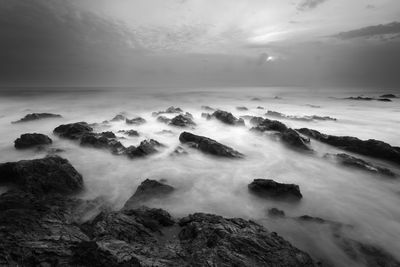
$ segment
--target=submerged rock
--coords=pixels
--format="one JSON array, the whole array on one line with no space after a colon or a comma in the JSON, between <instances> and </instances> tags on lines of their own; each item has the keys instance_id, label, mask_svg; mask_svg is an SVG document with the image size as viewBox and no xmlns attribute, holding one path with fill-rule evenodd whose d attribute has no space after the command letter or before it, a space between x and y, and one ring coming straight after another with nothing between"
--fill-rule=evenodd
<instances>
[{"instance_id":1,"label":"submerged rock","mask_svg":"<svg viewBox=\"0 0 400 267\"><path fill-rule=\"evenodd\" d=\"M285 213L284 211L277 208L272 208L268 210L268 215L271 217L285 217Z\"/></svg>"},{"instance_id":2,"label":"submerged rock","mask_svg":"<svg viewBox=\"0 0 400 267\"><path fill-rule=\"evenodd\" d=\"M223 157L234 158L241 158L245 156L239 152L212 139L202 136L195 135L188 132L181 132L179 139L181 143L185 143L189 145L194 148L198 149L203 152L217 156Z\"/></svg>"},{"instance_id":3,"label":"submerged rock","mask_svg":"<svg viewBox=\"0 0 400 267\"><path fill-rule=\"evenodd\" d=\"M30 121L42 119L51 118L61 118L62 116L58 114L46 113L30 113L32 114L28 114L24 117L17 121L11 122L14 123L18 123Z\"/></svg>"},{"instance_id":4,"label":"submerged rock","mask_svg":"<svg viewBox=\"0 0 400 267\"><path fill-rule=\"evenodd\" d=\"M133 158L142 157L154 154L158 152L157 148L164 147L164 145L153 139L148 139L150 140L143 140L140 144L140 145L136 147L134 146L127 147L124 153L130 158Z\"/></svg>"},{"instance_id":5,"label":"submerged rock","mask_svg":"<svg viewBox=\"0 0 400 267\"><path fill-rule=\"evenodd\" d=\"M157 121L168 124L171 122L171 119L168 118L164 116L158 116L157 119Z\"/></svg>"},{"instance_id":6,"label":"submerged rock","mask_svg":"<svg viewBox=\"0 0 400 267\"><path fill-rule=\"evenodd\" d=\"M308 151L312 151L312 150L307 144L311 141L307 138L305 138L301 136L298 132L290 128L288 129L282 133L281 137L283 142L292 147L295 148L302 150Z\"/></svg>"},{"instance_id":7,"label":"submerged rock","mask_svg":"<svg viewBox=\"0 0 400 267\"><path fill-rule=\"evenodd\" d=\"M110 122L122 121L126 119L126 117L124 115L120 114L117 115L109 121L112 121Z\"/></svg>"},{"instance_id":8,"label":"submerged rock","mask_svg":"<svg viewBox=\"0 0 400 267\"><path fill-rule=\"evenodd\" d=\"M184 127L193 126L197 124L191 119L193 118L189 112L188 114L182 115L178 115L171 120L169 124L173 126L182 127Z\"/></svg>"},{"instance_id":9,"label":"submerged rock","mask_svg":"<svg viewBox=\"0 0 400 267\"><path fill-rule=\"evenodd\" d=\"M208 106L201 106L201 109L209 111L214 111L215 109Z\"/></svg>"},{"instance_id":10,"label":"submerged rock","mask_svg":"<svg viewBox=\"0 0 400 267\"><path fill-rule=\"evenodd\" d=\"M93 132L93 128L89 126L86 122L76 122L78 123L73 123L61 125L57 127L53 130L53 132L61 137L69 139L79 139L85 134Z\"/></svg>"},{"instance_id":11,"label":"submerged rock","mask_svg":"<svg viewBox=\"0 0 400 267\"><path fill-rule=\"evenodd\" d=\"M360 169L377 174L381 174L387 176L393 177L396 175L389 169L385 168L374 165L371 163L347 154L343 153L338 153L340 154L327 154L323 157L334 157L340 163L346 166L353 167Z\"/></svg>"},{"instance_id":12,"label":"submerged rock","mask_svg":"<svg viewBox=\"0 0 400 267\"><path fill-rule=\"evenodd\" d=\"M335 136L331 135L323 134L315 130L310 129L306 128L296 130L303 134L321 142L337 147L341 149L360 154L373 157L387 160L395 163L400 164L400 147L395 147L381 141L372 139L366 140L361 140L355 137L345 136Z\"/></svg>"},{"instance_id":13,"label":"submerged rock","mask_svg":"<svg viewBox=\"0 0 400 267\"><path fill-rule=\"evenodd\" d=\"M226 124L233 125L244 125L244 123L243 119L239 119L232 115L232 113L220 110L216 110L211 116L222 122Z\"/></svg>"},{"instance_id":14,"label":"submerged rock","mask_svg":"<svg viewBox=\"0 0 400 267\"><path fill-rule=\"evenodd\" d=\"M27 192L40 193L60 193L67 194L79 192L83 187L83 182L82 177L70 163L68 160L55 155L43 158L31 160L23 160L16 162L9 162L0 164L0 184L9 184L22 189Z\"/></svg>"},{"instance_id":15,"label":"submerged rock","mask_svg":"<svg viewBox=\"0 0 400 267\"><path fill-rule=\"evenodd\" d=\"M161 114L170 113L180 113L184 111L181 108L172 106L168 108L164 111L154 112L152 114L153 116L157 116Z\"/></svg>"},{"instance_id":16,"label":"submerged rock","mask_svg":"<svg viewBox=\"0 0 400 267\"><path fill-rule=\"evenodd\" d=\"M146 120L140 117L135 117L137 118L130 119L126 118L126 120L125 120L127 124L131 124L138 125L146 123Z\"/></svg>"},{"instance_id":17,"label":"submerged rock","mask_svg":"<svg viewBox=\"0 0 400 267\"><path fill-rule=\"evenodd\" d=\"M247 111L248 109L249 108L242 106L240 106L235 108L238 110L241 111Z\"/></svg>"},{"instance_id":18,"label":"submerged rock","mask_svg":"<svg viewBox=\"0 0 400 267\"><path fill-rule=\"evenodd\" d=\"M36 133L26 133L28 134L23 134L13 142L16 149L22 149L34 147L42 145L48 145L52 143L52 141L47 135Z\"/></svg>"},{"instance_id":19,"label":"submerged rock","mask_svg":"<svg viewBox=\"0 0 400 267\"><path fill-rule=\"evenodd\" d=\"M270 111L269 109L265 115L267 116L285 119L291 120L304 121L322 120L323 121L335 121L338 119L327 116L320 116L316 115L306 116L298 116L286 115L282 113L274 111Z\"/></svg>"},{"instance_id":20,"label":"submerged rock","mask_svg":"<svg viewBox=\"0 0 400 267\"><path fill-rule=\"evenodd\" d=\"M254 179L248 186L249 190L255 194L261 197L281 199L293 199L298 200L302 198L302 194L301 194L299 186L294 184L287 184L275 182L274 180L268 179Z\"/></svg>"},{"instance_id":21,"label":"submerged rock","mask_svg":"<svg viewBox=\"0 0 400 267\"><path fill-rule=\"evenodd\" d=\"M201 113L201 117L203 118L207 118L205 119L210 120L212 118L211 114L207 113L203 113L205 112Z\"/></svg>"},{"instance_id":22,"label":"submerged rock","mask_svg":"<svg viewBox=\"0 0 400 267\"><path fill-rule=\"evenodd\" d=\"M134 194L124 205L124 209L130 209L134 207L137 207L141 205L145 202L151 199L157 198L161 198L165 197L170 194L175 190L172 186L165 184L155 180L147 179L141 183Z\"/></svg>"}]
</instances>

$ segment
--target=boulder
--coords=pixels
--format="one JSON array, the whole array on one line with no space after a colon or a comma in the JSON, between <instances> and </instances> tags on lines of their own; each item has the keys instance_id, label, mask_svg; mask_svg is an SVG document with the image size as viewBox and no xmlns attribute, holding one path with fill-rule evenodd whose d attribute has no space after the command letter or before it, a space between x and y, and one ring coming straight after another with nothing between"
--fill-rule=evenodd
<instances>
[{"instance_id":1,"label":"boulder","mask_svg":"<svg viewBox=\"0 0 400 267\"><path fill-rule=\"evenodd\" d=\"M126 118L126 120L125 120L127 124L131 124L138 125L146 123L146 120L140 117L135 117L137 118L130 119Z\"/></svg>"},{"instance_id":2,"label":"boulder","mask_svg":"<svg viewBox=\"0 0 400 267\"><path fill-rule=\"evenodd\" d=\"M242 106L240 106L235 108L238 110L241 111L247 111L248 109L249 108Z\"/></svg>"},{"instance_id":3,"label":"boulder","mask_svg":"<svg viewBox=\"0 0 400 267\"><path fill-rule=\"evenodd\" d=\"M30 113L32 114L28 114L24 117L17 121L11 122L14 123L19 123L24 122L37 120L41 119L52 118L61 118L62 116L58 114L46 113Z\"/></svg>"},{"instance_id":4,"label":"boulder","mask_svg":"<svg viewBox=\"0 0 400 267\"><path fill-rule=\"evenodd\" d=\"M281 134L281 138L283 142L293 148L300 149L298 150L312 151L312 150L308 145L308 143L311 141L307 138L305 138L301 136L298 132L290 128L289 128Z\"/></svg>"},{"instance_id":5,"label":"boulder","mask_svg":"<svg viewBox=\"0 0 400 267\"><path fill-rule=\"evenodd\" d=\"M168 114L176 113L180 113L184 111L181 108L172 106L168 108L164 111L154 112L152 114L153 116L157 116L161 114L170 113Z\"/></svg>"},{"instance_id":6,"label":"boulder","mask_svg":"<svg viewBox=\"0 0 400 267\"><path fill-rule=\"evenodd\" d=\"M44 145L48 145L52 143L52 141L47 135L36 133L26 133L28 134L23 134L18 138L14 141L14 144L15 148L20 149L30 148L32 147Z\"/></svg>"},{"instance_id":7,"label":"boulder","mask_svg":"<svg viewBox=\"0 0 400 267\"><path fill-rule=\"evenodd\" d=\"M244 123L243 119L239 119L232 115L232 113L220 110L216 110L211 116L222 122L226 124L233 125L244 125Z\"/></svg>"},{"instance_id":8,"label":"boulder","mask_svg":"<svg viewBox=\"0 0 400 267\"><path fill-rule=\"evenodd\" d=\"M249 190L253 193L261 197L278 199L299 200L302 198L302 194L301 194L299 186L294 184L289 184L279 183L273 180L269 179L254 179L248 186Z\"/></svg>"},{"instance_id":9,"label":"boulder","mask_svg":"<svg viewBox=\"0 0 400 267\"><path fill-rule=\"evenodd\" d=\"M140 145L136 147L134 146L127 147L124 153L130 158L134 158L147 156L158 152L157 148L164 147L164 145L153 139L149 139L151 140L143 140L140 144Z\"/></svg>"},{"instance_id":10,"label":"boulder","mask_svg":"<svg viewBox=\"0 0 400 267\"><path fill-rule=\"evenodd\" d=\"M112 121L110 122L122 121L126 119L126 117L124 115L120 114L117 115L109 121Z\"/></svg>"},{"instance_id":11,"label":"boulder","mask_svg":"<svg viewBox=\"0 0 400 267\"><path fill-rule=\"evenodd\" d=\"M86 122L76 122L78 123L74 123L61 125L55 128L53 132L57 135L64 138L71 139L79 139L85 134L93 132L93 128L89 126Z\"/></svg>"},{"instance_id":12,"label":"boulder","mask_svg":"<svg viewBox=\"0 0 400 267\"><path fill-rule=\"evenodd\" d=\"M321 142L337 147L341 149L356 153L389 161L400 164L400 147L395 147L388 144L382 141L372 139L366 140L361 140L355 137L345 136L335 136L331 135L323 134L315 130L310 129L306 128L296 130L303 134Z\"/></svg>"},{"instance_id":13,"label":"boulder","mask_svg":"<svg viewBox=\"0 0 400 267\"><path fill-rule=\"evenodd\" d=\"M145 202L151 199L158 198L162 198L167 196L172 193L175 189L171 186L160 182L155 180L147 179L141 183L134 194L125 204L124 209L130 209L134 207L137 207L141 205Z\"/></svg>"},{"instance_id":14,"label":"boulder","mask_svg":"<svg viewBox=\"0 0 400 267\"><path fill-rule=\"evenodd\" d=\"M66 194L77 193L83 189L83 182L82 177L69 162L68 160L55 155L43 158L31 160L23 160L16 162L9 162L0 164L0 184L10 184L22 189L27 192L40 193L46 194L49 193L55 193Z\"/></svg>"},{"instance_id":15,"label":"boulder","mask_svg":"<svg viewBox=\"0 0 400 267\"><path fill-rule=\"evenodd\" d=\"M129 136L134 137L140 136L139 135L139 134L136 130L132 130L132 129L130 130L119 130L118 133L122 133Z\"/></svg>"},{"instance_id":16,"label":"boulder","mask_svg":"<svg viewBox=\"0 0 400 267\"><path fill-rule=\"evenodd\" d=\"M245 156L241 153L212 139L202 136L195 135L191 133L187 132L182 132L179 138L180 142L188 144L192 147L198 149L203 152L206 153L217 156L231 158L241 158Z\"/></svg>"},{"instance_id":17,"label":"boulder","mask_svg":"<svg viewBox=\"0 0 400 267\"><path fill-rule=\"evenodd\" d=\"M268 210L268 215L271 217L285 217L285 213L284 211L277 208L272 208Z\"/></svg>"},{"instance_id":18,"label":"boulder","mask_svg":"<svg viewBox=\"0 0 400 267\"><path fill-rule=\"evenodd\" d=\"M275 120L263 119L265 120L257 119L257 121L262 121L255 127L253 127L252 130L261 131L261 132L268 131L274 131L281 132L281 133L287 130L288 128L286 125L279 121Z\"/></svg>"},{"instance_id":19,"label":"boulder","mask_svg":"<svg viewBox=\"0 0 400 267\"><path fill-rule=\"evenodd\" d=\"M171 120L169 124L173 126L181 127L185 127L192 126L196 125L194 121L193 122L192 117L189 113L189 115L184 114L186 115L178 115Z\"/></svg>"},{"instance_id":20,"label":"boulder","mask_svg":"<svg viewBox=\"0 0 400 267\"><path fill-rule=\"evenodd\" d=\"M101 148L110 150L112 153L117 154L121 154L125 151L125 147L118 141L117 142L116 137L114 133L110 132L104 132L102 133L89 133L82 135L81 139L80 140L80 145L84 146L88 146L96 148Z\"/></svg>"},{"instance_id":21,"label":"boulder","mask_svg":"<svg viewBox=\"0 0 400 267\"><path fill-rule=\"evenodd\" d=\"M208 111L214 111L215 109L208 106L203 106L205 105L201 106L201 109Z\"/></svg>"},{"instance_id":22,"label":"boulder","mask_svg":"<svg viewBox=\"0 0 400 267\"><path fill-rule=\"evenodd\" d=\"M379 174L391 177L395 177L395 173L394 173L389 169L382 167L377 166L371 163L359 158L354 157L344 153L341 153L337 154L327 154L323 157L332 158L334 158L341 164L370 172L372 173Z\"/></svg>"}]
</instances>

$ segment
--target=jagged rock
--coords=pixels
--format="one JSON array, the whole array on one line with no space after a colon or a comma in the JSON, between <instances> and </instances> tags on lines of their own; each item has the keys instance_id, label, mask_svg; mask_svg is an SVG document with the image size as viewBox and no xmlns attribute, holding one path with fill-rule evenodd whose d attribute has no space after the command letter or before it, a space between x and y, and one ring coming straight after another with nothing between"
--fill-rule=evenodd
<instances>
[{"instance_id":1,"label":"jagged rock","mask_svg":"<svg viewBox=\"0 0 400 267\"><path fill-rule=\"evenodd\" d=\"M281 199L291 199L298 200L302 198L302 194L301 194L299 186L294 184L287 184L275 182L274 180L268 179L254 179L248 186L249 190L255 194L261 197Z\"/></svg>"},{"instance_id":2,"label":"jagged rock","mask_svg":"<svg viewBox=\"0 0 400 267\"><path fill-rule=\"evenodd\" d=\"M255 130L263 132L266 131L274 131L281 132L281 133L287 130L288 128L287 126L279 121L275 120L263 119L265 120L257 119L257 121L261 121L256 127L253 127L252 130Z\"/></svg>"},{"instance_id":3,"label":"jagged rock","mask_svg":"<svg viewBox=\"0 0 400 267\"><path fill-rule=\"evenodd\" d=\"M311 141L307 138L305 138L301 136L298 132L290 128L288 129L282 133L281 137L283 142L284 142L288 145L294 148L307 151L312 151L312 149L308 147L307 143L308 143Z\"/></svg>"},{"instance_id":4,"label":"jagged rock","mask_svg":"<svg viewBox=\"0 0 400 267\"><path fill-rule=\"evenodd\" d=\"M285 217L285 212L282 210L276 208L272 208L268 210L268 215L271 217Z\"/></svg>"},{"instance_id":5,"label":"jagged rock","mask_svg":"<svg viewBox=\"0 0 400 267\"><path fill-rule=\"evenodd\" d=\"M274 232L271 233L261 226L253 222L237 218L231 219L226 219L220 216L201 213L195 213L179 220L179 224L182 228L179 234L179 238L184 252L185 258L190 266L297 266L315 266L313 261L309 255L292 246L286 241Z\"/></svg>"},{"instance_id":6,"label":"jagged rock","mask_svg":"<svg viewBox=\"0 0 400 267\"><path fill-rule=\"evenodd\" d=\"M90 146L96 148L102 148L109 149L112 153L117 154L121 154L125 151L125 147L118 141L117 142L116 137L114 133L110 132L105 132L101 133L88 133L83 135L80 140L80 145L85 146Z\"/></svg>"},{"instance_id":7,"label":"jagged rock","mask_svg":"<svg viewBox=\"0 0 400 267\"><path fill-rule=\"evenodd\" d=\"M214 111L215 109L208 106L201 106L201 109L209 111Z\"/></svg>"},{"instance_id":8,"label":"jagged rock","mask_svg":"<svg viewBox=\"0 0 400 267\"><path fill-rule=\"evenodd\" d=\"M42 119L51 118L61 118L62 116L58 114L46 113L30 113L32 114L28 114L24 117L17 121L11 122L14 123L18 123L30 121Z\"/></svg>"},{"instance_id":9,"label":"jagged rock","mask_svg":"<svg viewBox=\"0 0 400 267\"><path fill-rule=\"evenodd\" d=\"M131 124L138 125L146 123L146 120L140 117L135 117L137 118L130 119L126 118L126 122L127 124Z\"/></svg>"},{"instance_id":10,"label":"jagged rock","mask_svg":"<svg viewBox=\"0 0 400 267\"><path fill-rule=\"evenodd\" d=\"M136 130L132 130L132 129L130 130L119 130L118 133L122 133L129 136L139 136L139 134Z\"/></svg>"},{"instance_id":11,"label":"jagged rock","mask_svg":"<svg viewBox=\"0 0 400 267\"><path fill-rule=\"evenodd\" d=\"M29 148L42 145L47 145L52 143L52 141L47 135L36 133L26 133L28 134L23 134L13 142L16 149L21 149Z\"/></svg>"},{"instance_id":12,"label":"jagged rock","mask_svg":"<svg viewBox=\"0 0 400 267\"><path fill-rule=\"evenodd\" d=\"M82 177L69 162L68 160L55 155L39 159L29 160L23 160L16 162L9 162L0 164L0 184L10 184L20 188L28 192L41 193L60 193L67 194L79 192L83 187L83 182Z\"/></svg>"},{"instance_id":13,"label":"jagged rock","mask_svg":"<svg viewBox=\"0 0 400 267\"><path fill-rule=\"evenodd\" d=\"M79 139L85 134L93 132L93 128L89 126L86 122L76 122L78 123L74 123L61 125L55 128L53 132L61 137L71 139Z\"/></svg>"},{"instance_id":14,"label":"jagged rock","mask_svg":"<svg viewBox=\"0 0 400 267\"><path fill-rule=\"evenodd\" d=\"M198 149L203 152L217 156L232 158L242 158L244 155L239 152L212 139L205 137L192 134L187 132L180 133L179 139L181 143L187 143L192 147Z\"/></svg>"},{"instance_id":15,"label":"jagged rock","mask_svg":"<svg viewBox=\"0 0 400 267\"><path fill-rule=\"evenodd\" d=\"M233 125L244 125L244 123L243 119L238 119L230 113L225 111L220 110L216 110L211 116L226 124Z\"/></svg>"},{"instance_id":16,"label":"jagged rock","mask_svg":"<svg viewBox=\"0 0 400 267\"><path fill-rule=\"evenodd\" d=\"M120 114L117 115L113 118L109 121L115 122L118 121L122 121L126 119L126 117L124 115Z\"/></svg>"},{"instance_id":17,"label":"jagged rock","mask_svg":"<svg viewBox=\"0 0 400 267\"><path fill-rule=\"evenodd\" d=\"M249 108L242 106L240 106L235 108L238 110L241 111L247 111L248 109Z\"/></svg>"},{"instance_id":18,"label":"jagged rock","mask_svg":"<svg viewBox=\"0 0 400 267\"><path fill-rule=\"evenodd\" d=\"M191 114L187 115L186 114L184 115L179 115L175 117L171 120L169 124L174 126L183 127L193 126L196 125L192 118Z\"/></svg>"},{"instance_id":19,"label":"jagged rock","mask_svg":"<svg viewBox=\"0 0 400 267\"><path fill-rule=\"evenodd\" d=\"M108 138L116 138L116 135L111 131L108 131L100 133L101 136Z\"/></svg>"},{"instance_id":20,"label":"jagged rock","mask_svg":"<svg viewBox=\"0 0 400 267\"><path fill-rule=\"evenodd\" d=\"M168 113L180 113L184 111L181 108L172 106L168 108L164 111L154 112L152 114L153 116L157 116L161 114Z\"/></svg>"},{"instance_id":21,"label":"jagged rock","mask_svg":"<svg viewBox=\"0 0 400 267\"><path fill-rule=\"evenodd\" d=\"M381 95L380 98L396 98L397 96L393 94L383 94L385 95Z\"/></svg>"},{"instance_id":22,"label":"jagged rock","mask_svg":"<svg viewBox=\"0 0 400 267\"><path fill-rule=\"evenodd\" d=\"M380 174L392 177L396 175L389 169L377 166L369 162L363 160L359 158L354 157L344 153L340 153L338 154L325 154L324 158L325 157L330 158L334 158L340 162L338 163L340 163L346 166L353 167L360 169L377 174Z\"/></svg>"},{"instance_id":23,"label":"jagged rock","mask_svg":"<svg viewBox=\"0 0 400 267\"><path fill-rule=\"evenodd\" d=\"M147 156L158 152L157 148L162 147L164 147L164 145L153 139L149 139L151 140L143 140L140 144L139 146L135 147L136 146L131 146L127 148L126 147L125 153L128 157L132 158L141 157Z\"/></svg>"},{"instance_id":24,"label":"jagged rock","mask_svg":"<svg viewBox=\"0 0 400 267\"><path fill-rule=\"evenodd\" d=\"M165 184L155 180L147 179L141 183L134 194L125 204L124 209L130 209L141 205L145 202L151 199L157 198L161 198L165 197L170 194L175 190L172 186Z\"/></svg>"},{"instance_id":25,"label":"jagged rock","mask_svg":"<svg viewBox=\"0 0 400 267\"><path fill-rule=\"evenodd\" d=\"M157 119L157 121L168 124L171 122L171 119L168 118L164 116L158 116Z\"/></svg>"},{"instance_id":26,"label":"jagged rock","mask_svg":"<svg viewBox=\"0 0 400 267\"><path fill-rule=\"evenodd\" d=\"M341 149L360 154L373 157L387 160L395 163L400 164L400 147L394 147L384 142L377 140L372 139L366 140L361 140L355 137L345 136L336 136L323 134L315 130L304 128L296 130L303 134L324 143L337 147Z\"/></svg>"},{"instance_id":27,"label":"jagged rock","mask_svg":"<svg viewBox=\"0 0 400 267\"><path fill-rule=\"evenodd\" d=\"M254 97L250 100L253 101L261 101L261 99L257 97Z\"/></svg>"}]
</instances>

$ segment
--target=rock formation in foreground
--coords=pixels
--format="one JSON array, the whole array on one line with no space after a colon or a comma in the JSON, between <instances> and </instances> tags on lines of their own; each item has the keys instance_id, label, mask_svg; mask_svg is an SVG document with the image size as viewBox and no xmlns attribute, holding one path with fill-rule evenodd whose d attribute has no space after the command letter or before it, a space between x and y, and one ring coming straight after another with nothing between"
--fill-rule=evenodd
<instances>
[{"instance_id":1,"label":"rock formation in foreground","mask_svg":"<svg viewBox=\"0 0 400 267\"><path fill-rule=\"evenodd\" d=\"M191 133L187 132L182 132L179 137L180 142L189 145L190 147L198 149L203 152L209 154L222 157L233 158L241 158L245 156L241 153L212 139L202 136L195 135Z\"/></svg>"}]
</instances>

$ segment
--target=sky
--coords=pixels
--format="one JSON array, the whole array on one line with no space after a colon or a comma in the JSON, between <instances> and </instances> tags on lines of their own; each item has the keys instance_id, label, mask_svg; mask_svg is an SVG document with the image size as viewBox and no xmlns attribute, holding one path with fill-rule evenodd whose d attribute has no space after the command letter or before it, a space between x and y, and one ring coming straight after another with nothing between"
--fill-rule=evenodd
<instances>
[{"instance_id":1,"label":"sky","mask_svg":"<svg viewBox=\"0 0 400 267\"><path fill-rule=\"evenodd\" d=\"M400 87L400 0L193 0L0 0L0 86L213 86L349 86Z\"/></svg>"}]
</instances>

